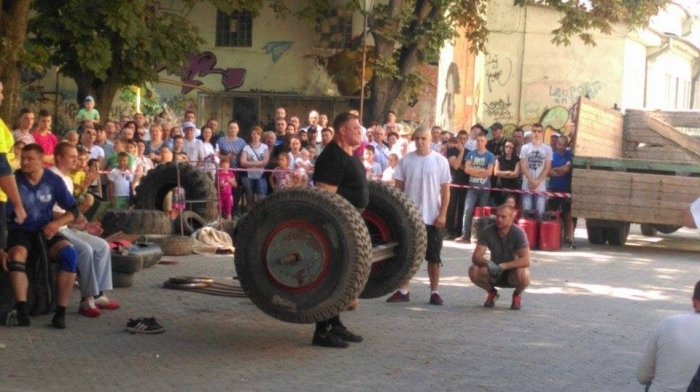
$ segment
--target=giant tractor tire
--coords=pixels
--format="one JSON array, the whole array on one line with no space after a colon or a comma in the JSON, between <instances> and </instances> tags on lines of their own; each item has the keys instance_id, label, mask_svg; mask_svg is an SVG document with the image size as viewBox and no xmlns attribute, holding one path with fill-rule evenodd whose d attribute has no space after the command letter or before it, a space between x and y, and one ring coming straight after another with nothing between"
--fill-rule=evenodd
<instances>
[{"instance_id":1,"label":"giant tractor tire","mask_svg":"<svg viewBox=\"0 0 700 392\"><path fill-rule=\"evenodd\" d=\"M319 188L309 187L298 187L275 193L258 204L244 217L237 224L235 241L236 251L235 261L237 276L247 296L262 310L269 315L283 321L297 323L312 323L329 319L343 311L358 297L365 286L370 274L371 246L369 233L359 212L343 197Z\"/></svg>"},{"instance_id":2,"label":"giant tractor tire","mask_svg":"<svg viewBox=\"0 0 700 392\"><path fill-rule=\"evenodd\" d=\"M217 215L218 196L214 181L201 170L187 163L169 163L164 165L160 165L150 171L141 181L136 190L137 199L136 206L141 209L163 210L163 204L167 194L177 187L179 174L181 187L185 190L185 196L188 201L197 201L193 203L187 203L187 208L197 213L206 221L214 221Z\"/></svg>"},{"instance_id":3,"label":"giant tractor tire","mask_svg":"<svg viewBox=\"0 0 700 392\"><path fill-rule=\"evenodd\" d=\"M402 192L396 188L377 182L369 182L370 202L366 209L362 212L362 216L368 229L373 247L393 242L398 244L394 249L394 256L388 259L377 261L372 264L370 276L367 284L361 294L361 298L377 298L393 292L403 283L408 282L418 270L425 255L427 244L427 234L420 212L413 202Z\"/></svg>"}]
</instances>

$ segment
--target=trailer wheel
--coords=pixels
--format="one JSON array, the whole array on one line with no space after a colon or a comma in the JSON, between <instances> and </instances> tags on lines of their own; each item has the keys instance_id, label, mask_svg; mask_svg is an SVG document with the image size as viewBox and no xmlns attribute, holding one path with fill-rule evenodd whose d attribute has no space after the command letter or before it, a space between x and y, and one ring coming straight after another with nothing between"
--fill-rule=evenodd
<instances>
[{"instance_id":1,"label":"trailer wheel","mask_svg":"<svg viewBox=\"0 0 700 392\"><path fill-rule=\"evenodd\" d=\"M605 228L605 237L609 245L616 246L624 246L628 237L630 227L630 223L625 223L622 228Z\"/></svg>"},{"instance_id":2,"label":"trailer wheel","mask_svg":"<svg viewBox=\"0 0 700 392\"><path fill-rule=\"evenodd\" d=\"M326 320L345 310L359 295L366 283L370 272L371 246L369 233L358 210L341 196L319 188L309 187L298 187L275 193L258 204L237 224L235 241L236 251L235 261L237 276L247 296L265 313L282 321L297 323L311 323Z\"/></svg>"},{"instance_id":3,"label":"trailer wheel","mask_svg":"<svg viewBox=\"0 0 700 392\"><path fill-rule=\"evenodd\" d=\"M390 293L412 278L419 268L424 258L427 245L427 234L421 215L414 203L402 192L396 188L377 182L369 182L370 201L362 216L369 231L373 247L390 242L395 242L399 244L394 248L395 256L389 259L379 261L372 264L370 276L367 284L361 294L361 298L378 298Z\"/></svg>"},{"instance_id":4,"label":"trailer wheel","mask_svg":"<svg viewBox=\"0 0 700 392\"><path fill-rule=\"evenodd\" d=\"M663 225L654 225L654 228L660 232L664 234L671 234L675 232L681 228L681 226Z\"/></svg>"},{"instance_id":5,"label":"trailer wheel","mask_svg":"<svg viewBox=\"0 0 700 392\"><path fill-rule=\"evenodd\" d=\"M656 236L657 235L657 231L656 227L653 226L655 225L647 224L641 224L641 231L642 235L650 237L652 236Z\"/></svg>"},{"instance_id":6,"label":"trailer wheel","mask_svg":"<svg viewBox=\"0 0 700 392\"><path fill-rule=\"evenodd\" d=\"M595 245L604 245L606 242L606 238L604 228L595 226L588 226L588 224L586 228L587 230L587 234L589 243Z\"/></svg>"}]
</instances>

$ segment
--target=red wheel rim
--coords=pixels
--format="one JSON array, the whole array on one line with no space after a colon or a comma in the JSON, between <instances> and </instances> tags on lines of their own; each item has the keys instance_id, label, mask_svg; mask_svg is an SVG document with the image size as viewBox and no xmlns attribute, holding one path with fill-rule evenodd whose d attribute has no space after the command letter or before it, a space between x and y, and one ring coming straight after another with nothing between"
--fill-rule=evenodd
<instances>
[{"instance_id":1,"label":"red wheel rim","mask_svg":"<svg viewBox=\"0 0 700 392\"><path fill-rule=\"evenodd\" d=\"M305 221L299 220L291 220L281 224L266 236L262 250L263 258L263 267L269 279L275 286L292 293L307 292L317 287L324 281L330 270L331 255L330 246L327 239L317 227ZM279 261L290 254L295 254L299 256L296 262L284 263Z\"/></svg>"}]
</instances>

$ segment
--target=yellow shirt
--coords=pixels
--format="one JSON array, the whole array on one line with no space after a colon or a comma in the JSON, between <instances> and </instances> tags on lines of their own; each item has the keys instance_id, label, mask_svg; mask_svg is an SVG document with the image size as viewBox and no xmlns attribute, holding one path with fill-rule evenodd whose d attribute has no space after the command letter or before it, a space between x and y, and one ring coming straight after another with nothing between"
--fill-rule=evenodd
<instances>
[{"instance_id":1,"label":"yellow shirt","mask_svg":"<svg viewBox=\"0 0 700 392\"><path fill-rule=\"evenodd\" d=\"M74 185L74 196L78 196L84 192L84 189L81 188L80 185L84 180L86 177L86 172L82 170L78 170L78 171L70 173L70 177Z\"/></svg>"},{"instance_id":2,"label":"yellow shirt","mask_svg":"<svg viewBox=\"0 0 700 392\"><path fill-rule=\"evenodd\" d=\"M15 158L13 151L14 139L10 130L1 118L0 121L0 153L4 153L7 154L6 157L9 163L13 162ZM0 189L0 202L6 202L8 199L6 194Z\"/></svg>"}]
</instances>

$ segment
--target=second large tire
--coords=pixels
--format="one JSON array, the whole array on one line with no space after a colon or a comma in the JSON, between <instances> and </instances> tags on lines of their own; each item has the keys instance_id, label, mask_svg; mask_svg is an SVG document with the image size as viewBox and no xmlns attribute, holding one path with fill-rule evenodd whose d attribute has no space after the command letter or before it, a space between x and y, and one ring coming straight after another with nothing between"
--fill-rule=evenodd
<instances>
[{"instance_id":1,"label":"second large tire","mask_svg":"<svg viewBox=\"0 0 700 392\"><path fill-rule=\"evenodd\" d=\"M161 211L151 210L132 210L126 209L122 210L112 209L107 209L101 222L104 237L121 231L125 234L172 234L172 224L165 213Z\"/></svg>"},{"instance_id":2,"label":"second large tire","mask_svg":"<svg viewBox=\"0 0 700 392\"><path fill-rule=\"evenodd\" d=\"M235 241L236 251L235 261L237 276L247 296L265 313L282 321L298 323L311 323L326 320L342 312L357 298L367 282L370 270L371 244L369 234L360 213L343 197L319 188L309 187L298 187L275 193L256 205L253 210L238 222Z\"/></svg>"},{"instance_id":3,"label":"second large tire","mask_svg":"<svg viewBox=\"0 0 700 392\"><path fill-rule=\"evenodd\" d=\"M630 223L626 223L620 228L605 228L605 236L607 241L609 245L616 246L622 246L626 243L629 233L630 227Z\"/></svg>"},{"instance_id":4,"label":"second large tire","mask_svg":"<svg viewBox=\"0 0 700 392\"><path fill-rule=\"evenodd\" d=\"M402 192L398 189L378 182L369 182L370 203L363 212L362 216L368 228L373 246L384 244L390 242L399 243L394 249L395 256L389 259L379 261L372 264L370 276L367 284L361 294L361 298L377 298L393 292L403 283L408 282L415 274L424 258L427 245L427 233L420 212L413 202Z\"/></svg>"},{"instance_id":5,"label":"second large tire","mask_svg":"<svg viewBox=\"0 0 700 392\"><path fill-rule=\"evenodd\" d=\"M207 221L216 220L217 213L218 197L214 181L201 170L187 163L168 163L157 167L149 172L141 181L136 190L137 198L136 204L137 208L163 210L163 203L167 194L178 185L178 172L180 177L180 185L185 191L185 196L188 201L197 201L193 203L187 203L187 207L198 214Z\"/></svg>"}]
</instances>

